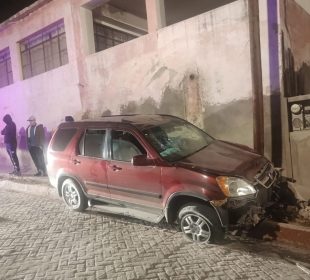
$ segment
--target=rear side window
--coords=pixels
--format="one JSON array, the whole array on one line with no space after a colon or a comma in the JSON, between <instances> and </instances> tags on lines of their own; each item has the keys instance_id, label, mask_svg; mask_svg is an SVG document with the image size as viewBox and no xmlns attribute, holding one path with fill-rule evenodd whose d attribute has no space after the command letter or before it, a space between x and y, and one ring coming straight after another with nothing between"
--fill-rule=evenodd
<instances>
[{"instance_id":1,"label":"rear side window","mask_svg":"<svg viewBox=\"0 0 310 280\"><path fill-rule=\"evenodd\" d=\"M87 130L84 137L84 148L81 141L80 146L80 151L83 155L91 157L100 158L104 158L104 153L105 141L106 131L104 130L97 130L93 129L91 130Z\"/></svg>"},{"instance_id":2,"label":"rear side window","mask_svg":"<svg viewBox=\"0 0 310 280\"><path fill-rule=\"evenodd\" d=\"M55 151L64 151L68 144L70 142L77 130L78 129L72 128L68 128L70 129L61 129L57 130L56 135L55 133L54 140L52 145L52 149Z\"/></svg>"}]
</instances>

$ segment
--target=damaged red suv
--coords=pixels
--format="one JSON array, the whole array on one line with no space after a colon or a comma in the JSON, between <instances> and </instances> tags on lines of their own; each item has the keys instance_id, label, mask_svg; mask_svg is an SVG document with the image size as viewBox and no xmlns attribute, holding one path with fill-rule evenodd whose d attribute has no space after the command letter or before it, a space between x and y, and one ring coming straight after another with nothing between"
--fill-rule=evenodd
<instances>
[{"instance_id":1,"label":"damaged red suv","mask_svg":"<svg viewBox=\"0 0 310 280\"><path fill-rule=\"evenodd\" d=\"M121 115L105 117L97 120L61 123L54 134L48 148L48 173L50 181L70 209L83 212L88 206L99 205L105 211L130 216L157 223L164 219L169 223L178 223L185 236L196 242L217 242L224 238L225 232L229 225L257 224L264 215L264 210L270 202L271 195L278 178L278 173L267 159L244 146L217 140L185 120L170 115Z\"/></svg>"}]
</instances>

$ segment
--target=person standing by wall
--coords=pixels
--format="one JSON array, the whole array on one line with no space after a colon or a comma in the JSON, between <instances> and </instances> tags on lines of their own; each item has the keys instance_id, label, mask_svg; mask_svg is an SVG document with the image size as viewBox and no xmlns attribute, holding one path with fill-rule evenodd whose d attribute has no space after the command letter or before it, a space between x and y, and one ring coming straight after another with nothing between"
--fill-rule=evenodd
<instances>
[{"instance_id":1,"label":"person standing by wall","mask_svg":"<svg viewBox=\"0 0 310 280\"><path fill-rule=\"evenodd\" d=\"M3 118L3 120L6 125L4 128L1 132L2 135L4 135L4 142L7 152L10 157L14 170L10 174L14 175L19 176L21 175L20 170L19 162L16 151L17 147L17 145L16 126L11 117L8 113Z\"/></svg>"},{"instance_id":2,"label":"person standing by wall","mask_svg":"<svg viewBox=\"0 0 310 280\"><path fill-rule=\"evenodd\" d=\"M41 124L38 125L34 116L30 116L28 119L29 123L30 123L26 130L28 148L33 161L37 169L37 173L33 175L36 176L45 176L47 175L46 171L46 167L44 158L44 154L45 136L43 125Z\"/></svg>"}]
</instances>

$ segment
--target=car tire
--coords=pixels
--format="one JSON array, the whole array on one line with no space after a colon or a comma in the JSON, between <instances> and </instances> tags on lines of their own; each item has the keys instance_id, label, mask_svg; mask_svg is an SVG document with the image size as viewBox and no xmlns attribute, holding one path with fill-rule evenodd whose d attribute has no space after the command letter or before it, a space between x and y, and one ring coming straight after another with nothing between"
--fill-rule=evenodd
<instances>
[{"instance_id":1,"label":"car tire","mask_svg":"<svg viewBox=\"0 0 310 280\"><path fill-rule=\"evenodd\" d=\"M210 207L200 204L196 203L188 204L181 208L178 214L178 221L181 229L187 238L195 242L200 243L219 243L223 240L225 236L225 232L223 228L220 223L220 221L214 210Z\"/></svg>"},{"instance_id":2,"label":"car tire","mask_svg":"<svg viewBox=\"0 0 310 280\"><path fill-rule=\"evenodd\" d=\"M62 196L64 201L68 208L72 210L81 212L85 210L87 207L87 200L80 186L72 179L67 179L63 182L62 187Z\"/></svg>"}]
</instances>

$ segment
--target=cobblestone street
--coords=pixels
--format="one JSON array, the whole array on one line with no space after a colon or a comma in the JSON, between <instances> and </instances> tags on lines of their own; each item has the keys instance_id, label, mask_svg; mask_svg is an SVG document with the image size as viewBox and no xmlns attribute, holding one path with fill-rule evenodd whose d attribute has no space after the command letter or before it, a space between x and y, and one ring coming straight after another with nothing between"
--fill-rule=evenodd
<instances>
[{"instance_id":1,"label":"cobblestone street","mask_svg":"<svg viewBox=\"0 0 310 280\"><path fill-rule=\"evenodd\" d=\"M105 214L90 210L83 213L71 212L65 208L64 203L59 199L50 199L23 193L0 190L0 279L143 279L310 279L304 265L310 258L310 253L288 250L287 248L252 240L228 240L224 245L196 245L186 240L176 228L164 224L154 225L134 219Z\"/></svg>"}]
</instances>

